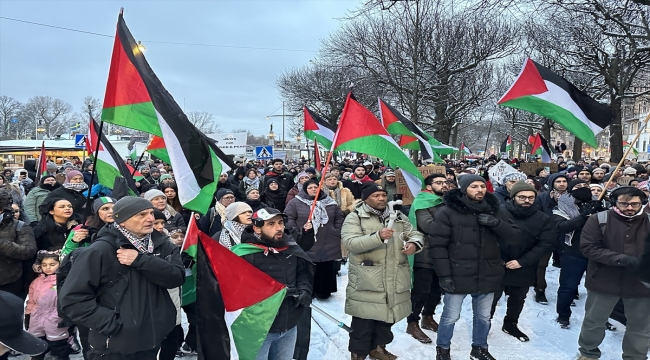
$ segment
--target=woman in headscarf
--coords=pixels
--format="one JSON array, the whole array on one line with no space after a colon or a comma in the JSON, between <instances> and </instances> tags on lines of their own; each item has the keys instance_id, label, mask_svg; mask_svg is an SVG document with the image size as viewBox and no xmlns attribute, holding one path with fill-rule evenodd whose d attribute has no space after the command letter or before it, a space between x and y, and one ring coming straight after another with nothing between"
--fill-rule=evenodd
<instances>
[{"instance_id":1,"label":"woman in headscarf","mask_svg":"<svg viewBox=\"0 0 650 360\"><path fill-rule=\"evenodd\" d=\"M31 189L33 185L33 180L28 176L29 174L26 169L17 169L14 173L13 177L12 182L15 186L19 188L23 199Z\"/></svg>"},{"instance_id":2,"label":"woman in headscarf","mask_svg":"<svg viewBox=\"0 0 650 360\"><path fill-rule=\"evenodd\" d=\"M312 222L315 234L315 244L307 253L316 266L314 278L314 294L321 299L328 299L332 293L337 291L335 261L342 258L341 249L341 233L344 217L337 203L327 193L326 189L320 192L316 200L315 196L319 185L316 180L309 180L304 183L298 195L288 203L285 212L288 217L287 227L301 228L307 223L312 205L316 202L312 218Z\"/></svg>"},{"instance_id":3,"label":"woman in headscarf","mask_svg":"<svg viewBox=\"0 0 650 360\"><path fill-rule=\"evenodd\" d=\"M311 178L310 174L306 172L300 172L294 179L295 183L294 187L291 188L288 192L286 197L285 204L288 204L302 189L303 184Z\"/></svg>"},{"instance_id":4,"label":"woman in headscarf","mask_svg":"<svg viewBox=\"0 0 650 360\"><path fill-rule=\"evenodd\" d=\"M219 241L220 244L230 249L233 246L241 243L241 235L246 227L252 224L252 219L253 209L247 204L243 202L235 202L226 207L226 220L224 223L222 230L214 234L212 238Z\"/></svg>"},{"instance_id":5,"label":"woman in headscarf","mask_svg":"<svg viewBox=\"0 0 650 360\"><path fill-rule=\"evenodd\" d=\"M186 223L180 213L179 213L171 206L167 202L167 198L164 192L160 190L156 189L152 189L143 194L143 198L151 202L154 208L162 212L165 216L166 220L165 224L165 228L168 230L172 228L185 227Z\"/></svg>"},{"instance_id":6,"label":"woman in headscarf","mask_svg":"<svg viewBox=\"0 0 650 360\"><path fill-rule=\"evenodd\" d=\"M345 216L351 212L354 208L355 203L353 195L349 189L343 187L342 182L338 181L338 177L332 173L328 173L325 177L325 185L327 188L330 197L334 199Z\"/></svg>"},{"instance_id":7,"label":"woman in headscarf","mask_svg":"<svg viewBox=\"0 0 650 360\"><path fill-rule=\"evenodd\" d=\"M259 191L260 185L260 177L257 168L251 168L246 171L246 175L240 183L239 188L242 193L246 193L249 188L258 189Z\"/></svg>"},{"instance_id":8,"label":"woman in headscarf","mask_svg":"<svg viewBox=\"0 0 650 360\"><path fill-rule=\"evenodd\" d=\"M83 193L89 187L84 181L82 173L76 170L72 170L65 175L65 180L61 187L51 191L43 202L48 202L55 198L63 198L67 200L73 205L74 213L80 216L85 216L84 211L85 211L86 197Z\"/></svg>"},{"instance_id":9,"label":"woman in headscarf","mask_svg":"<svg viewBox=\"0 0 650 360\"><path fill-rule=\"evenodd\" d=\"M266 188L263 193L261 197L261 201L267 206L275 208L283 212L286 206L286 202L287 192L281 189L278 182L276 178L270 178L266 183Z\"/></svg>"},{"instance_id":10,"label":"woman in headscarf","mask_svg":"<svg viewBox=\"0 0 650 360\"><path fill-rule=\"evenodd\" d=\"M57 183L55 177L52 175L45 175L40 180L37 187L34 187L27 196L24 203L24 212L30 222L37 222L41 220L41 215L39 211L39 207L44 201L50 192L60 187L61 185Z\"/></svg>"}]
</instances>

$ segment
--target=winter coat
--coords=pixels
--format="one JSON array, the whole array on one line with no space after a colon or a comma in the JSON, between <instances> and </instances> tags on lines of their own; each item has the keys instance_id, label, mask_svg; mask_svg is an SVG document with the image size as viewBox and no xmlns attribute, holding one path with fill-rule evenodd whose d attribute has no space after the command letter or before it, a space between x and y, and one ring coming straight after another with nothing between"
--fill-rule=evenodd
<instances>
[{"instance_id":1,"label":"winter coat","mask_svg":"<svg viewBox=\"0 0 650 360\"><path fill-rule=\"evenodd\" d=\"M510 201L501 207L510 213L516 226L520 230L520 235L515 239L511 239L506 246L501 246L501 253L502 259L506 262L516 260L522 267L518 269L505 269L505 275L503 280L503 284L509 286L533 286L536 281L537 267L541 258L552 251L556 243L558 237L553 218L538 210L532 205L530 209L524 209L517 207Z\"/></svg>"},{"instance_id":2,"label":"winter coat","mask_svg":"<svg viewBox=\"0 0 650 360\"><path fill-rule=\"evenodd\" d=\"M286 205L298 195L299 191L296 185L288 191L285 202Z\"/></svg>"},{"instance_id":3,"label":"winter coat","mask_svg":"<svg viewBox=\"0 0 650 360\"><path fill-rule=\"evenodd\" d=\"M216 203L216 205L210 208L207 214L199 219L198 224L199 229L204 233L212 236L219 231L221 231L223 224L226 220L225 213L225 207L220 203Z\"/></svg>"},{"instance_id":4,"label":"winter coat","mask_svg":"<svg viewBox=\"0 0 650 360\"><path fill-rule=\"evenodd\" d=\"M342 258L341 249L341 229L343 224L344 218L343 214L336 203L332 199L332 204L325 207L329 218L328 222L319 228L316 234L316 241L313 247L307 253L311 260L316 263L336 260ZM298 199L298 197L311 200L312 198L302 191L298 196L290 201L285 208L285 213L288 217L287 226L302 229L308 218L310 211L310 205L306 204ZM324 192L320 192L319 200L330 199Z\"/></svg>"},{"instance_id":5,"label":"winter coat","mask_svg":"<svg viewBox=\"0 0 650 360\"><path fill-rule=\"evenodd\" d=\"M175 210L169 205L168 206L167 204L166 209L170 213L171 217L166 220L165 223L165 229L169 230L180 227L185 227L186 223L182 215Z\"/></svg>"},{"instance_id":6,"label":"winter coat","mask_svg":"<svg viewBox=\"0 0 650 360\"><path fill-rule=\"evenodd\" d=\"M72 205L74 213L84 217L85 213L85 206L87 198L83 194L83 192L79 192L71 189L67 189L62 186L50 192L47 196L43 202L43 204L49 203L52 199L61 198L68 200ZM43 212L41 210L41 215Z\"/></svg>"},{"instance_id":7,"label":"winter coat","mask_svg":"<svg viewBox=\"0 0 650 360\"><path fill-rule=\"evenodd\" d=\"M50 275L40 274L31 284L29 288L29 296L24 314L30 314L29 328L28 332L37 337L45 337L51 341L63 340L69 338L68 327L59 328L58 325L61 319L58 315L57 308L57 298L56 275Z\"/></svg>"},{"instance_id":8,"label":"winter coat","mask_svg":"<svg viewBox=\"0 0 650 360\"><path fill-rule=\"evenodd\" d=\"M75 226L79 224L77 221L71 218L65 225L56 224L56 222L49 230L47 225L53 223L52 217L44 217L33 229L38 250L44 250L53 251L62 249L69 234Z\"/></svg>"},{"instance_id":9,"label":"winter coat","mask_svg":"<svg viewBox=\"0 0 650 360\"><path fill-rule=\"evenodd\" d=\"M37 182L36 175L36 170L37 161L33 159L28 159L30 160L25 160L24 165L24 169L27 170L28 174L28 178L30 178L33 182Z\"/></svg>"},{"instance_id":10,"label":"winter coat","mask_svg":"<svg viewBox=\"0 0 650 360\"><path fill-rule=\"evenodd\" d=\"M24 204L24 213L28 218L30 222L36 222L41 220L42 216L39 210L39 207L44 201L50 192L50 190L44 189L40 186L32 189L25 199Z\"/></svg>"},{"instance_id":11,"label":"winter coat","mask_svg":"<svg viewBox=\"0 0 650 360\"><path fill-rule=\"evenodd\" d=\"M495 191L493 193L499 200L502 205L503 205L508 201L510 200L510 195L505 184L501 186L497 187Z\"/></svg>"},{"instance_id":12,"label":"winter coat","mask_svg":"<svg viewBox=\"0 0 650 360\"><path fill-rule=\"evenodd\" d=\"M339 207L345 216L350 213L354 208L355 204L355 200L350 190L342 186L344 185L339 180L337 186L340 192L340 202ZM335 194L335 190L329 189L329 196L334 199Z\"/></svg>"},{"instance_id":13,"label":"winter coat","mask_svg":"<svg viewBox=\"0 0 650 360\"><path fill-rule=\"evenodd\" d=\"M569 219L559 215L553 215L559 237L559 241L561 245L562 253L575 257L584 258L584 257L580 249L580 241L582 229L589 217L586 215L581 214L573 218ZM571 245L567 245L565 242L565 234L572 233L573 231L573 235L570 241ZM578 204L581 212L583 204Z\"/></svg>"},{"instance_id":14,"label":"winter coat","mask_svg":"<svg viewBox=\"0 0 650 360\"><path fill-rule=\"evenodd\" d=\"M5 224L0 224L0 285L8 284L16 281L20 279L22 275L22 261L30 259L35 255L37 248L33 232L30 226L24 223L19 231L16 230L19 222L18 220L14 220Z\"/></svg>"},{"instance_id":15,"label":"winter coat","mask_svg":"<svg viewBox=\"0 0 650 360\"><path fill-rule=\"evenodd\" d=\"M387 182L384 175L383 175L378 179L374 181L378 185L382 186L387 193L387 197L388 201L390 201L394 199L394 195L398 193L397 189L396 182L390 183ZM372 176L368 176L371 177L372 179Z\"/></svg>"},{"instance_id":16,"label":"winter coat","mask_svg":"<svg viewBox=\"0 0 650 360\"><path fill-rule=\"evenodd\" d=\"M277 281L285 285L291 290L296 292L305 291L311 295L313 290L313 264L301 247L297 245L293 238L285 233L284 238L288 245L287 249L276 252L270 250L265 256L264 252L260 252L242 256L242 258ZM284 332L296 326L305 308L301 305L295 306L296 297L286 296L282 302L269 332L274 333ZM247 243L268 246L253 235L252 228L248 227L242 234L242 243ZM304 235L312 234L313 230Z\"/></svg>"},{"instance_id":17,"label":"winter coat","mask_svg":"<svg viewBox=\"0 0 650 360\"><path fill-rule=\"evenodd\" d=\"M22 194L21 189L17 186L13 184L9 183L5 184L0 185L0 189L4 189L8 191L12 195L13 203L20 207L18 208L23 208L24 202L24 198Z\"/></svg>"},{"instance_id":18,"label":"winter coat","mask_svg":"<svg viewBox=\"0 0 650 360\"><path fill-rule=\"evenodd\" d=\"M619 260L625 256L641 257L644 253L645 241L650 233L650 221L645 213L630 219L622 217L613 210L608 210L604 234L598 220L598 215L591 215L583 227L580 239L580 248L585 257L589 259L585 283L587 289L601 294L626 298L650 298L650 288L641 283L635 270L619 264Z\"/></svg>"},{"instance_id":19,"label":"winter coat","mask_svg":"<svg viewBox=\"0 0 650 360\"><path fill-rule=\"evenodd\" d=\"M84 171L83 170L82 174L84 178L84 182L90 187L98 183L98 178L96 174L93 176L92 172ZM92 179L92 185L91 182L91 177Z\"/></svg>"},{"instance_id":20,"label":"winter coat","mask_svg":"<svg viewBox=\"0 0 650 360\"><path fill-rule=\"evenodd\" d=\"M414 230L406 216L400 213L393 226L394 233L392 238L385 242L380 238L379 233L386 225L389 219L382 223L377 215L370 212L364 202L359 202L353 211L346 218L343 224L342 233L343 243L349 254L348 285L346 291L345 313L360 318L395 323L408 316L412 310L412 306L410 298L411 280L411 274L407 256L402 253L404 243L402 239L416 245L418 252L423 248L423 241L422 234ZM362 265L364 261L371 261L373 265Z\"/></svg>"},{"instance_id":21,"label":"winter coat","mask_svg":"<svg viewBox=\"0 0 650 360\"><path fill-rule=\"evenodd\" d=\"M64 313L73 321L91 329L88 337L90 345L99 352L130 354L158 347L165 336L175 327L177 313L167 290L182 286L185 279L185 271L181 259L179 247L170 242L169 237L155 231L151 235L155 250L150 254L140 254L128 268L124 276L97 300L96 293L114 279L122 267L116 258L116 250L121 247L134 249L133 245L114 226L105 226L100 231L96 242L79 254L67 277L76 281L66 281L59 291L59 302ZM114 310L121 296L124 297L119 309L120 317L115 316Z\"/></svg>"},{"instance_id":22,"label":"winter coat","mask_svg":"<svg viewBox=\"0 0 650 360\"><path fill-rule=\"evenodd\" d=\"M430 252L431 244L430 235L436 232L436 228L434 226L434 220L436 212L441 209L444 204L441 203L440 205L425 209L416 210L416 216L418 228L417 230L421 232L424 236L424 246L421 252L415 254L413 266L423 268L434 269L433 259L431 257Z\"/></svg>"},{"instance_id":23,"label":"winter coat","mask_svg":"<svg viewBox=\"0 0 650 360\"><path fill-rule=\"evenodd\" d=\"M520 235L508 213L500 207L500 203L497 197L489 192L485 194L484 201L490 206L484 213L490 214L500 220L499 225L492 229L479 225L478 220L479 212L468 207L462 199L465 195L458 189L447 191L443 198L445 206L436 213L433 226L436 230L430 237L430 249L435 271L440 278L450 276L455 286L454 294L484 294L496 292L501 288L504 272L504 264L500 252L500 245L505 244L508 239L517 239Z\"/></svg>"},{"instance_id":24,"label":"winter coat","mask_svg":"<svg viewBox=\"0 0 650 360\"><path fill-rule=\"evenodd\" d=\"M229 179L226 183L218 183L217 185L217 189L215 193L222 189L227 189L232 191L236 199L236 201L241 202L245 200L246 199L245 194L245 193L240 192L239 187L238 185L234 185Z\"/></svg>"},{"instance_id":25,"label":"winter coat","mask_svg":"<svg viewBox=\"0 0 650 360\"><path fill-rule=\"evenodd\" d=\"M361 199L363 183L359 181L355 180L352 180L348 179L350 180L345 180L342 182L344 187L349 189L353 195L355 199ZM370 180L369 177L366 179ZM393 199L388 199L391 200Z\"/></svg>"},{"instance_id":26,"label":"winter coat","mask_svg":"<svg viewBox=\"0 0 650 360\"><path fill-rule=\"evenodd\" d=\"M261 189L266 189L270 179L277 179L278 183L281 190L287 191L293 187L294 183L294 179L293 175L289 172L284 172L280 174L275 173L273 169L264 174L264 176L261 182Z\"/></svg>"}]
</instances>

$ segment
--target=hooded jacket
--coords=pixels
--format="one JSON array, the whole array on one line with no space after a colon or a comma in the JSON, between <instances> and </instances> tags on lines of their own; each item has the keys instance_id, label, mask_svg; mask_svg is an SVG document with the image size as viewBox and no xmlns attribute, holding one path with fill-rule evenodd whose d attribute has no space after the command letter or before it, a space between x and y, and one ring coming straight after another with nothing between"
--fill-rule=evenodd
<instances>
[{"instance_id":1,"label":"hooded jacket","mask_svg":"<svg viewBox=\"0 0 650 360\"><path fill-rule=\"evenodd\" d=\"M557 205L557 201L550 196L550 192L554 189L553 185L555 181L558 177L563 177L569 182L567 175L558 173L554 173L547 177L547 183L549 187L549 191L543 192L538 197L540 207L541 206L540 210L549 216L553 216L553 210Z\"/></svg>"},{"instance_id":2,"label":"hooded jacket","mask_svg":"<svg viewBox=\"0 0 650 360\"><path fill-rule=\"evenodd\" d=\"M507 246L507 242L511 239L515 239L521 236L509 214L505 210L500 208L500 203L497 197L487 191L483 200L490 206L484 213L490 214L500 220L499 225L492 229L479 225L478 220L479 212L468 207L462 199L465 195L457 188L446 192L443 198L445 205L436 214L433 226L436 230L430 237L430 250L435 270L439 277L450 276L454 283L456 294L485 294L500 291L504 273L504 263L501 257L500 246Z\"/></svg>"},{"instance_id":3,"label":"hooded jacket","mask_svg":"<svg viewBox=\"0 0 650 360\"><path fill-rule=\"evenodd\" d=\"M127 270L125 275L97 300L96 295L108 282L115 279L122 266L117 259L115 250L121 247L133 249L133 245L114 226L106 226L99 231L97 240L78 256L68 275L73 281L66 281L60 290L59 302L64 313L73 321L91 329L88 338L90 344L95 351L123 354L129 354L157 348L165 336L176 326L176 310L167 290L181 286L185 279L185 271L181 259L179 247L170 242L169 237L155 231L150 235L154 245L154 251L150 254L139 254ZM121 296L124 297L117 315L114 310Z\"/></svg>"},{"instance_id":4,"label":"hooded jacket","mask_svg":"<svg viewBox=\"0 0 650 360\"><path fill-rule=\"evenodd\" d=\"M41 220L42 216L39 210L40 205L43 203L51 191L51 190L43 187L44 184L41 185L32 189L29 193L25 199L24 204L24 213L28 218L30 222L35 222ZM61 186L57 183L53 186L48 186L53 190Z\"/></svg>"}]
</instances>

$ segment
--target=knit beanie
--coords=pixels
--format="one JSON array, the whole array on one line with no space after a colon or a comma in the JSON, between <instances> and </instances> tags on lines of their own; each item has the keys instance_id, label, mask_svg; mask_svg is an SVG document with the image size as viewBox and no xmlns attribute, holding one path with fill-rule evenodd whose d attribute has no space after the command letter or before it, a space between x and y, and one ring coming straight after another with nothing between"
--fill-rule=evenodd
<instances>
[{"instance_id":1,"label":"knit beanie","mask_svg":"<svg viewBox=\"0 0 650 360\"><path fill-rule=\"evenodd\" d=\"M166 198L166 196L164 192L158 189L151 189L144 193L143 197L148 201L150 201L155 198L159 196L162 196Z\"/></svg>"},{"instance_id":2,"label":"knit beanie","mask_svg":"<svg viewBox=\"0 0 650 360\"><path fill-rule=\"evenodd\" d=\"M527 179L527 175L523 173L519 172L512 172L514 173L509 173L503 176L502 179L502 183L504 183L504 184L509 181L524 181Z\"/></svg>"},{"instance_id":3,"label":"knit beanie","mask_svg":"<svg viewBox=\"0 0 650 360\"><path fill-rule=\"evenodd\" d=\"M586 182L580 179L573 179L575 180L571 180L568 184L567 190L569 194L571 194L573 190L573 189L576 185L586 183Z\"/></svg>"},{"instance_id":4,"label":"knit beanie","mask_svg":"<svg viewBox=\"0 0 650 360\"><path fill-rule=\"evenodd\" d=\"M232 221L239 215L243 213L248 211L252 212L252 209L247 203L243 202L234 202L226 207L225 211L225 215L227 220Z\"/></svg>"},{"instance_id":5,"label":"knit beanie","mask_svg":"<svg viewBox=\"0 0 650 360\"><path fill-rule=\"evenodd\" d=\"M150 169L150 173L152 174L155 173L159 173L161 172L159 168L158 167L154 167Z\"/></svg>"},{"instance_id":6,"label":"knit beanie","mask_svg":"<svg viewBox=\"0 0 650 360\"><path fill-rule=\"evenodd\" d=\"M97 213L101 207L103 205L107 203L115 203L116 201L114 198L110 197L100 197L93 201L92 207L93 213Z\"/></svg>"},{"instance_id":7,"label":"knit beanie","mask_svg":"<svg viewBox=\"0 0 650 360\"><path fill-rule=\"evenodd\" d=\"M518 192L525 191L531 191L535 193L537 196L537 192L535 188L524 181L519 181L514 184L513 185L510 190L510 198L513 198Z\"/></svg>"},{"instance_id":8,"label":"knit beanie","mask_svg":"<svg viewBox=\"0 0 650 360\"><path fill-rule=\"evenodd\" d=\"M56 164L57 163L49 162L48 162L46 166L48 173L51 172L55 172L59 169L58 168Z\"/></svg>"},{"instance_id":9,"label":"knit beanie","mask_svg":"<svg viewBox=\"0 0 650 360\"><path fill-rule=\"evenodd\" d=\"M384 174L385 177L392 176L396 176L394 171L391 169L387 169Z\"/></svg>"},{"instance_id":10,"label":"knit beanie","mask_svg":"<svg viewBox=\"0 0 650 360\"><path fill-rule=\"evenodd\" d=\"M458 184L461 191L464 195L466 193L467 189L471 183L479 181L485 184L486 180L482 177L478 175L472 174L464 174L458 178Z\"/></svg>"},{"instance_id":11,"label":"knit beanie","mask_svg":"<svg viewBox=\"0 0 650 360\"><path fill-rule=\"evenodd\" d=\"M387 192L384 188L373 182L368 182L363 184L362 189L362 200L364 201L371 195L376 192L381 191L387 194Z\"/></svg>"},{"instance_id":12,"label":"knit beanie","mask_svg":"<svg viewBox=\"0 0 650 360\"><path fill-rule=\"evenodd\" d=\"M300 178L303 177L310 177L310 175L306 172L300 172L295 178L295 183L299 183Z\"/></svg>"},{"instance_id":13,"label":"knit beanie","mask_svg":"<svg viewBox=\"0 0 650 360\"><path fill-rule=\"evenodd\" d=\"M127 196L122 198L116 202L113 208L113 218L117 224L121 224L142 211L154 208L150 201L139 197L131 196Z\"/></svg>"},{"instance_id":14,"label":"knit beanie","mask_svg":"<svg viewBox=\"0 0 650 360\"><path fill-rule=\"evenodd\" d=\"M245 192L246 196L251 192L254 191L258 191L259 193L259 189L252 187L248 187Z\"/></svg>"},{"instance_id":15,"label":"knit beanie","mask_svg":"<svg viewBox=\"0 0 650 360\"><path fill-rule=\"evenodd\" d=\"M166 217L162 211L155 209L154 210L154 219L157 220L165 220L166 222Z\"/></svg>"},{"instance_id":16,"label":"knit beanie","mask_svg":"<svg viewBox=\"0 0 650 360\"><path fill-rule=\"evenodd\" d=\"M160 178L161 182L162 181L169 179L173 179L172 175L168 174L162 174Z\"/></svg>"},{"instance_id":17,"label":"knit beanie","mask_svg":"<svg viewBox=\"0 0 650 360\"><path fill-rule=\"evenodd\" d=\"M220 201L222 197L226 196L226 195L230 194L234 195L233 191L229 189L225 188L224 188L217 190L216 199L218 201Z\"/></svg>"},{"instance_id":18,"label":"knit beanie","mask_svg":"<svg viewBox=\"0 0 650 360\"><path fill-rule=\"evenodd\" d=\"M312 174L312 175L316 175L316 169L312 167L310 167L305 169L305 173Z\"/></svg>"},{"instance_id":19,"label":"knit beanie","mask_svg":"<svg viewBox=\"0 0 650 360\"><path fill-rule=\"evenodd\" d=\"M82 173L77 170L72 170L66 174L64 183L69 183L72 178L78 175L83 177Z\"/></svg>"}]
</instances>

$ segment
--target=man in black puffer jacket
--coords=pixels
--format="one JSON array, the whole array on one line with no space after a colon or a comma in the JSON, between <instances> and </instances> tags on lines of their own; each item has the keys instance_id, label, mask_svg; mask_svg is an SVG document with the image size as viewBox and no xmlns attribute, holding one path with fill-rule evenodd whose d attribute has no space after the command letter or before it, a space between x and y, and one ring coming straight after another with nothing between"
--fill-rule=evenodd
<instances>
[{"instance_id":1,"label":"man in black puffer jacket","mask_svg":"<svg viewBox=\"0 0 650 360\"><path fill-rule=\"evenodd\" d=\"M288 287L287 295L279 308L278 313L260 350L257 357L272 360L284 360L293 358L298 333L297 326L304 311L310 306L313 286L313 264L305 252L292 237L285 233L286 215L273 208L262 208L253 214L253 225L245 229L241 237L242 243L248 243L264 249L264 251L242 256L248 262L277 281ZM314 237L310 221L304 225L304 237ZM270 346L274 346L274 351L269 354ZM305 238L300 241L309 242Z\"/></svg>"},{"instance_id":2,"label":"man in black puffer jacket","mask_svg":"<svg viewBox=\"0 0 650 360\"><path fill-rule=\"evenodd\" d=\"M493 359L488 350L487 337L490 326L490 314L494 293L500 290L504 273L504 264L501 258L500 246L507 246L506 239L518 239L520 234L506 211L501 209L498 198L487 191L485 179L477 175L467 174L459 177L458 181L460 189L449 190L443 197L445 206L436 213L433 227L437 230L429 236L430 252L436 272L440 280L440 286L445 294L444 306L439 325L437 340L437 360L450 360L450 348L454 325L459 318L464 298L468 295L472 297L475 327L473 333L471 357L477 360Z\"/></svg>"},{"instance_id":3,"label":"man in black puffer jacket","mask_svg":"<svg viewBox=\"0 0 650 360\"><path fill-rule=\"evenodd\" d=\"M557 232L552 218L539 210L534 205L537 193L536 189L523 181L518 181L510 187L510 199L501 207L509 212L521 234L518 238L501 247L501 255L506 264L506 268L501 290L495 293L491 315L493 316L498 302L504 292L508 295L507 310L502 329L505 333L509 334L522 341L529 341L528 336L521 332L517 326L519 317L523 308L526 295L530 287L534 285L536 278L536 273L539 260L553 248L557 239Z\"/></svg>"},{"instance_id":4,"label":"man in black puffer jacket","mask_svg":"<svg viewBox=\"0 0 650 360\"><path fill-rule=\"evenodd\" d=\"M155 360L162 340L176 325L176 309L167 290L179 287L184 283L185 273L178 246L174 245L166 235L153 230L153 206L145 199L129 196L119 200L113 207L114 224L104 226L97 235L97 240L88 248L79 254L60 290L58 299L63 312L73 321L91 329L88 338L92 348L89 353L90 360ZM114 284L97 299L97 293L106 287L110 281Z\"/></svg>"}]
</instances>

